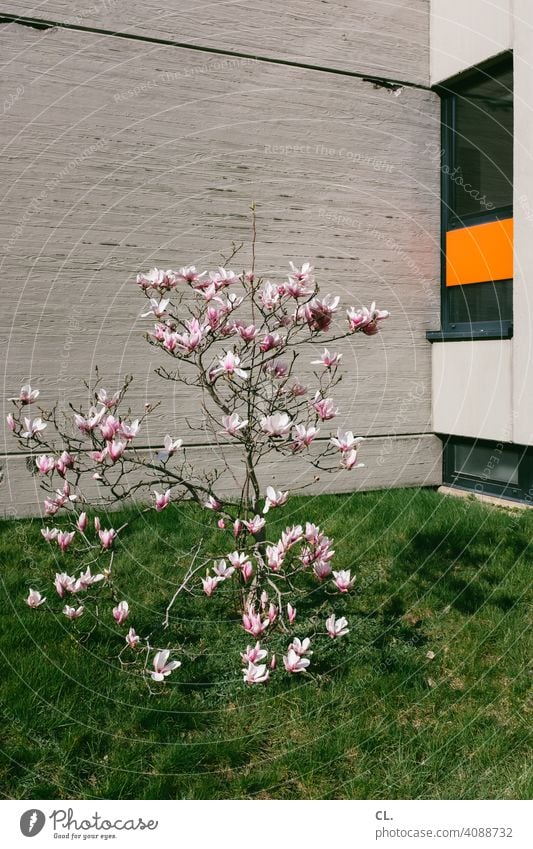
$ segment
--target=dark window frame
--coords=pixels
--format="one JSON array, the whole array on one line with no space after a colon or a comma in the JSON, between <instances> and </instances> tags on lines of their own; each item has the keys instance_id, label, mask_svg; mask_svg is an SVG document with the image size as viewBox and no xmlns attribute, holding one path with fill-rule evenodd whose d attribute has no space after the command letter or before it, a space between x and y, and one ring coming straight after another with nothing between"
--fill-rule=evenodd
<instances>
[{"instance_id":1,"label":"dark window frame","mask_svg":"<svg viewBox=\"0 0 533 849\"><path fill-rule=\"evenodd\" d=\"M459 217L455 212L453 206L453 198L455 186L451 176L455 167L455 128L456 96L469 87L474 81L486 78L491 78L514 67L512 51L508 51L496 58L473 68L446 83L433 87L441 99L441 260L441 331L429 331L426 335L429 342L493 339L507 339L513 336L512 320L460 322L451 320L449 296L450 288L446 286L446 234L451 230L509 218L513 216L513 206L509 205L486 211L464 214ZM471 285L492 286L489 282ZM512 280L499 282L512 286Z\"/></svg>"},{"instance_id":2,"label":"dark window frame","mask_svg":"<svg viewBox=\"0 0 533 849\"><path fill-rule=\"evenodd\" d=\"M491 495L522 503L533 503L533 446L526 446L498 441L444 435L440 434L440 438L443 442L443 484L452 487L479 494ZM488 468L486 475L462 474L455 471L455 446L463 446L469 448L479 446L487 448L495 454L518 453L518 484L509 483L505 484L490 478Z\"/></svg>"}]
</instances>

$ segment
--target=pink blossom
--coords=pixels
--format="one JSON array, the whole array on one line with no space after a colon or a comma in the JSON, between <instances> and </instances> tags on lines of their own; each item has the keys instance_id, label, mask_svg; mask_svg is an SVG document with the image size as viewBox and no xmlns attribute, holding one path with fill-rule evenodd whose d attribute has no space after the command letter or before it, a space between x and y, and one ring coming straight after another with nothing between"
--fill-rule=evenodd
<instances>
[{"instance_id":1,"label":"pink blossom","mask_svg":"<svg viewBox=\"0 0 533 849\"><path fill-rule=\"evenodd\" d=\"M66 617L72 621L81 617L84 611L84 606L79 606L77 609L69 605L65 605L62 612Z\"/></svg>"},{"instance_id":2,"label":"pink blossom","mask_svg":"<svg viewBox=\"0 0 533 849\"><path fill-rule=\"evenodd\" d=\"M226 526L223 518L220 518L217 522L217 527L218 525L219 529L224 530Z\"/></svg>"},{"instance_id":3,"label":"pink blossom","mask_svg":"<svg viewBox=\"0 0 533 849\"><path fill-rule=\"evenodd\" d=\"M374 301L369 309L363 307L357 310L352 307L347 311L347 319L350 331L353 332L361 331L367 335L373 335L377 333L379 329L378 322L379 322L389 317L389 311L377 309Z\"/></svg>"},{"instance_id":4,"label":"pink blossom","mask_svg":"<svg viewBox=\"0 0 533 849\"><path fill-rule=\"evenodd\" d=\"M236 518L233 523L233 534L236 539L238 538L242 531L243 525L242 521L238 518Z\"/></svg>"},{"instance_id":5,"label":"pink blossom","mask_svg":"<svg viewBox=\"0 0 533 849\"><path fill-rule=\"evenodd\" d=\"M313 276L314 267L308 262L303 263L302 268L297 268L291 260L290 264L291 270L289 274L289 280L295 281L302 284L308 284L312 285L314 282L314 274Z\"/></svg>"},{"instance_id":6,"label":"pink blossom","mask_svg":"<svg viewBox=\"0 0 533 849\"><path fill-rule=\"evenodd\" d=\"M66 573L56 573L54 583L55 588L60 598L64 598L65 592L74 592L76 583L75 579Z\"/></svg>"},{"instance_id":7,"label":"pink blossom","mask_svg":"<svg viewBox=\"0 0 533 849\"><path fill-rule=\"evenodd\" d=\"M243 521L245 526L250 533L255 536L265 527L266 521L265 519L258 515L255 515L252 520L248 521Z\"/></svg>"},{"instance_id":8,"label":"pink blossom","mask_svg":"<svg viewBox=\"0 0 533 849\"><path fill-rule=\"evenodd\" d=\"M219 433L226 434L230 436L237 437L242 430L248 425L248 419L240 419L239 415L235 412L228 416L222 416L222 423L224 430Z\"/></svg>"},{"instance_id":9,"label":"pink blossom","mask_svg":"<svg viewBox=\"0 0 533 849\"><path fill-rule=\"evenodd\" d=\"M298 380L292 386L289 391L294 397L300 397L308 393L308 388L300 383Z\"/></svg>"},{"instance_id":10,"label":"pink blossom","mask_svg":"<svg viewBox=\"0 0 533 849\"><path fill-rule=\"evenodd\" d=\"M212 330L217 329L221 321L225 314L224 310L220 310L213 306L209 306L206 313L206 319L209 326Z\"/></svg>"},{"instance_id":11,"label":"pink blossom","mask_svg":"<svg viewBox=\"0 0 533 849\"><path fill-rule=\"evenodd\" d=\"M320 429L312 426L308 427L301 425L297 425L293 428L292 435L293 441L291 447L294 453L310 446L318 434Z\"/></svg>"},{"instance_id":12,"label":"pink blossom","mask_svg":"<svg viewBox=\"0 0 533 849\"><path fill-rule=\"evenodd\" d=\"M26 384L21 387L20 392L18 398L14 398L9 400L15 400L19 401L23 405L28 405L35 402L40 395L40 391L36 389L33 391L31 385Z\"/></svg>"},{"instance_id":13,"label":"pink blossom","mask_svg":"<svg viewBox=\"0 0 533 849\"><path fill-rule=\"evenodd\" d=\"M129 613L129 605L127 601L124 600L119 602L117 606L113 608L112 613L113 617L118 625L122 625L128 617Z\"/></svg>"},{"instance_id":14,"label":"pink blossom","mask_svg":"<svg viewBox=\"0 0 533 849\"><path fill-rule=\"evenodd\" d=\"M207 272L205 271L201 273L197 271L195 266L191 266L189 267L183 267L179 269L178 276L185 282L190 284L197 283L205 276Z\"/></svg>"},{"instance_id":15,"label":"pink blossom","mask_svg":"<svg viewBox=\"0 0 533 849\"><path fill-rule=\"evenodd\" d=\"M334 582L333 582L340 592L345 593L351 588L355 581L355 577L351 578L350 570L342 570L337 572L333 571Z\"/></svg>"},{"instance_id":16,"label":"pink blossom","mask_svg":"<svg viewBox=\"0 0 533 849\"><path fill-rule=\"evenodd\" d=\"M242 567L241 573L245 582L247 583L253 575L253 567L250 561L246 561Z\"/></svg>"},{"instance_id":17,"label":"pink blossom","mask_svg":"<svg viewBox=\"0 0 533 849\"><path fill-rule=\"evenodd\" d=\"M222 507L222 503L214 497L215 496L210 495L203 505L207 509L209 509L214 511L218 511Z\"/></svg>"},{"instance_id":18,"label":"pink blossom","mask_svg":"<svg viewBox=\"0 0 533 849\"><path fill-rule=\"evenodd\" d=\"M320 532L320 528L312 523L306 522L305 531L305 537L308 542L312 544L318 543Z\"/></svg>"},{"instance_id":19,"label":"pink blossom","mask_svg":"<svg viewBox=\"0 0 533 849\"><path fill-rule=\"evenodd\" d=\"M203 591L207 597L212 596L220 582L224 581L224 577L217 575L214 577L206 573L206 578L201 579L203 587Z\"/></svg>"},{"instance_id":20,"label":"pink blossom","mask_svg":"<svg viewBox=\"0 0 533 849\"><path fill-rule=\"evenodd\" d=\"M293 607L290 603L288 604L287 605L287 615L289 623L291 624L295 621L297 613L297 611L295 607Z\"/></svg>"},{"instance_id":21,"label":"pink blossom","mask_svg":"<svg viewBox=\"0 0 533 849\"><path fill-rule=\"evenodd\" d=\"M113 463L117 461L124 453L126 447L126 443L116 440L107 442L107 454Z\"/></svg>"},{"instance_id":22,"label":"pink blossom","mask_svg":"<svg viewBox=\"0 0 533 849\"><path fill-rule=\"evenodd\" d=\"M306 654L312 655L314 653L310 650L311 642L309 637L304 638L302 641L299 638L295 637L289 646L287 650L293 650L298 656L302 656Z\"/></svg>"},{"instance_id":23,"label":"pink blossom","mask_svg":"<svg viewBox=\"0 0 533 849\"><path fill-rule=\"evenodd\" d=\"M13 432L16 430L16 423L14 418L12 414L10 413L9 413L6 418L7 424L9 429Z\"/></svg>"},{"instance_id":24,"label":"pink blossom","mask_svg":"<svg viewBox=\"0 0 533 849\"><path fill-rule=\"evenodd\" d=\"M222 288L233 284L238 281L237 275L231 270L225 271L227 270L220 266L216 272L209 272L210 283L218 290Z\"/></svg>"},{"instance_id":25,"label":"pink blossom","mask_svg":"<svg viewBox=\"0 0 533 849\"><path fill-rule=\"evenodd\" d=\"M345 617L336 618L333 612L326 621L326 630L331 638L335 638L343 636L349 633L348 623Z\"/></svg>"},{"instance_id":26,"label":"pink blossom","mask_svg":"<svg viewBox=\"0 0 533 849\"><path fill-rule=\"evenodd\" d=\"M164 271L153 267L147 274L139 273L137 276L137 283L144 291L150 288L168 290L176 287L176 277L174 272L170 270Z\"/></svg>"},{"instance_id":27,"label":"pink blossom","mask_svg":"<svg viewBox=\"0 0 533 849\"><path fill-rule=\"evenodd\" d=\"M249 560L249 556L243 552L234 551L228 555L228 559L233 567L240 571Z\"/></svg>"},{"instance_id":28,"label":"pink blossom","mask_svg":"<svg viewBox=\"0 0 533 849\"><path fill-rule=\"evenodd\" d=\"M69 586L69 590L75 592L86 589L98 582L104 580L104 574L100 574L92 575L90 567L87 567L86 571L81 573L71 589Z\"/></svg>"},{"instance_id":29,"label":"pink blossom","mask_svg":"<svg viewBox=\"0 0 533 849\"><path fill-rule=\"evenodd\" d=\"M121 436L125 438L127 441L131 441L138 434L140 427L139 419L135 419L129 424L121 422L119 430Z\"/></svg>"},{"instance_id":30,"label":"pink blossom","mask_svg":"<svg viewBox=\"0 0 533 849\"><path fill-rule=\"evenodd\" d=\"M303 530L301 525L295 525L291 527L288 527L282 532L281 541L283 547L287 550L297 543L301 541L303 537Z\"/></svg>"},{"instance_id":31,"label":"pink blossom","mask_svg":"<svg viewBox=\"0 0 533 849\"><path fill-rule=\"evenodd\" d=\"M281 379L287 376L289 368L288 363L283 360L279 359L275 359L270 361L265 364L264 369L267 374L272 377L277 379Z\"/></svg>"},{"instance_id":32,"label":"pink blossom","mask_svg":"<svg viewBox=\"0 0 533 849\"><path fill-rule=\"evenodd\" d=\"M310 361L312 365L321 365L329 369L338 366L342 358L342 354L338 353L330 354L329 349L325 348L319 360Z\"/></svg>"},{"instance_id":33,"label":"pink blossom","mask_svg":"<svg viewBox=\"0 0 533 849\"><path fill-rule=\"evenodd\" d=\"M33 421L25 416L24 420L24 424L25 430L20 434L24 438L33 438L37 434L41 433L48 425L39 417L34 419Z\"/></svg>"},{"instance_id":34,"label":"pink blossom","mask_svg":"<svg viewBox=\"0 0 533 849\"><path fill-rule=\"evenodd\" d=\"M292 422L287 413L277 413L263 417L260 422L261 430L271 437L284 437L288 435L292 426Z\"/></svg>"},{"instance_id":35,"label":"pink blossom","mask_svg":"<svg viewBox=\"0 0 533 849\"><path fill-rule=\"evenodd\" d=\"M169 505L170 501L170 489L168 489L162 493L157 492L159 491L154 490L155 502L155 508L157 512L161 512Z\"/></svg>"},{"instance_id":36,"label":"pink blossom","mask_svg":"<svg viewBox=\"0 0 533 849\"><path fill-rule=\"evenodd\" d=\"M162 682L165 678L169 676L173 670L179 668L182 662L174 660L169 662L168 658L170 654L170 649L158 651L153 660L154 671L150 673L151 676L154 681Z\"/></svg>"},{"instance_id":37,"label":"pink blossom","mask_svg":"<svg viewBox=\"0 0 533 849\"><path fill-rule=\"evenodd\" d=\"M46 601L46 597L42 597L40 593L30 587L29 594L26 600L27 605L32 608L36 608L42 605Z\"/></svg>"},{"instance_id":38,"label":"pink blossom","mask_svg":"<svg viewBox=\"0 0 533 849\"><path fill-rule=\"evenodd\" d=\"M47 527L41 530L41 534L47 542L52 542L57 536L60 531L56 528L50 529Z\"/></svg>"},{"instance_id":39,"label":"pink blossom","mask_svg":"<svg viewBox=\"0 0 533 849\"><path fill-rule=\"evenodd\" d=\"M75 535L75 531L70 532L60 531L57 535L56 540L59 547L64 553L67 550L71 543Z\"/></svg>"},{"instance_id":40,"label":"pink blossom","mask_svg":"<svg viewBox=\"0 0 533 849\"><path fill-rule=\"evenodd\" d=\"M276 307L280 299L280 294L277 287L269 281L267 280L259 291L259 298L265 310L270 311Z\"/></svg>"},{"instance_id":41,"label":"pink blossom","mask_svg":"<svg viewBox=\"0 0 533 849\"><path fill-rule=\"evenodd\" d=\"M104 405L108 409L115 407L119 400L120 396L120 392L117 392L112 395L108 395L107 390L103 388L98 391L97 396L98 402Z\"/></svg>"},{"instance_id":42,"label":"pink blossom","mask_svg":"<svg viewBox=\"0 0 533 849\"><path fill-rule=\"evenodd\" d=\"M321 582L331 575L332 571L332 568L329 562L325 560L319 560L314 563L313 569L314 573Z\"/></svg>"},{"instance_id":43,"label":"pink blossom","mask_svg":"<svg viewBox=\"0 0 533 849\"><path fill-rule=\"evenodd\" d=\"M274 571L278 571L284 563L285 551L282 544L278 543L279 544L268 546L266 548L267 566Z\"/></svg>"},{"instance_id":44,"label":"pink blossom","mask_svg":"<svg viewBox=\"0 0 533 849\"><path fill-rule=\"evenodd\" d=\"M277 606L270 602L267 615L268 617L269 623L272 624L276 621L278 614L278 610Z\"/></svg>"},{"instance_id":45,"label":"pink blossom","mask_svg":"<svg viewBox=\"0 0 533 849\"><path fill-rule=\"evenodd\" d=\"M149 302L150 306L149 310L146 312L141 314L141 317L154 316L159 319L163 316L167 308L169 303L169 299L164 299L150 298Z\"/></svg>"},{"instance_id":46,"label":"pink blossom","mask_svg":"<svg viewBox=\"0 0 533 849\"><path fill-rule=\"evenodd\" d=\"M98 426L106 412L106 408L104 405L99 411L94 407L90 407L87 417L85 417L80 414L75 414L75 423L79 430L85 433L90 433L94 428Z\"/></svg>"},{"instance_id":47,"label":"pink blossom","mask_svg":"<svg viewBox=\"0 0 533 849\"><path fill-rule=\"evenodd\" d=\"M228 567L225 560L221 559L213 568L215 575L224 579L227 579L232 577L236 569L232 566Z\"/></svg>"},{"instance_id":48,"label":"pink blossom","mask_svg":"<svg viewBox=\"0 0 533 849\"><path fill-rule=\"evenodd\" d=\"M106 441L111 441L120 429L120 421L112 415L108 415L99 425L102 436Z\"/></svg>"},{"instance_id":49,"label":"pink blossom","mask_svg":"<svg viewBox=\"0 0 533 849\"><path fill-rule=\"evenodd\" d=\"M258 329L253 324L247 325L235 323L235 328L240 337L246 342L252 341L256 338L258 333Z\"/></svg>"},{"instance_id":50,"label":"pink blossom","mask_svg":"<svg viewBox=\"0 0 533 849\"><path fill-rule=\"evenodd\" d=\"M266 497L265 504L263 508L263 514L267 514L271 508L275 508L281 506L287 502L288 496L288 492L276 491L272 486L268 486L266 492Z\"/></svg>"},{"instance_id":51,"label":"pink blossom","mask_svg":"<svg viewBox=\"0 0 533 849\"><path fill-rule=\"evenodd\" d=\"M326 331L331 325L333 314L337 311L340 299L331 295L326 295L323 299L315 298L301 308L301 312L299 312L313 331Z\"/></svg>"},{"instance_id":52,"label":"pink blossom","mask_svg":"<svg viewBox=\"0 0 533 849\"><path fill-rule=\"evenodd\" d=\"M277 661L276 654L273 654L271 657L270 663L269 665L271 670L275 670L277 665Z\"/></svg>"},{"instance_id":53,"label":"pink blossom","mask_svg":"<svg viewBox=\"0 0 533 849\"><path fill-rule=\"evenodd\" d=\"M360 437L355 437L351 431L344 432L339 427L337 431L337 436L330 439L331 444L338 448L343 453L347 453L360 444L364 439Z\"/></svg>"},{"instance_id":54,"label":"pink blossom","mask_svg":"<svg viewBox=\"0 0 533 849\"><path fill-rule=\"evenodd\" d=\"M140 636L137 635L133 627L130 627L125 639L126 642L129 648L135 649L140 641Z\"/></svg>"},{"instance_id":55,"label":"pink blossom","mask_svg":"<svg viewBox=\"0 0 533 849\"><path fill-rule=\"evenodd\" d=\"M61 454L59 458L55 462L55 467L58 472L63 477L68 469L74 466L75 459L68 451L64 450Z\"/></svg>"},{"instance_id":56,"label":"pink blossom","mask_svg":"<svg viewBox=\"0 0 533 849\"><path fill-rule=\"evenodd\" d=\"M254 647L247 646L246 652L242 653L241 656L242 661L244 664L253 663L266 659L268 653L267 650L262 649L259 641L257 641Z\"/></svg>"},{"instance_id":57,"label":"pink blossom","mask_svg":"<svg viewBox=\"0 0 533 849\"><path fill-rule=\"evenodd\" d=\"M292 673L297 673L304 672L310 664L310 660L304 657L300 657L294 650L293 648L289 648L286 656L283 656L283 660L286 671Z\"/></svg>"},{"instance_id":58,"label":"pink blossom","mask_svg":"<svg viewBox=\"0 0 533 849\"><path fill-rule=\"evenodd\" d=\"M270 674L266 667L266 664L256 665L250 662L247 667L243 672L243 679L245 683L252 684L265 683L268 679Z\"/></svg>"},{"instance_id":59,"label":"pink blossom","mask_svg":"<svg viewBox=\"0 0 533 849\"><path fill-rule=\"evenodd\" d=\"M96 532L99 532L101 528L100 518L97 515L94 519L94 527Z\"/></svg>"},{"instance_id":60,"label":"pink blossom","mask_svg":"<svg viewBox=\"0 0 533 849\"><path fill-rule=\"evenodd\" d=\"M47 474L55 468L55 461L53 457L45 455L41 455L36 458L36 465L39 473L43 474Z\"/></svg>"},{"instance_id":61,"label":"pink blossom","mask_svg":"<svg viewBox=\"0 0 533 849\"><path fill-rule=\"evenodd\" d=\"M80 513L76 522L76 526L79 531L83 533L87 529L88 523L88 518L86 512Z\"/></svg>"},{"instance_id":62,"label":"pink blossom","mask_svg":"<svg viewBox=\"0 0 533 849\"><path fill-rule=\"evenodd\" d=\"M262 352L267 352L272 349L279 347L283 344L283 340L278 333L268 333L265 337L261 343L260 343L259 347Z\"/></svg>"},{"instance_id":63,"label":"pink blossom","mask_svg":"<svg viewBox=\"0 0 533 849\"><path fill-rule=\"evenodd\" d=\"M181 334L172 333L167 333L164 341L164 345L168 350L173 351L176 347L185 353L189 353L195 350L200 346L205 334L210 328L202 325L194 318L185 322L187 331ZM168 340L173 340L172 345Z\"/></svg>"},{"instance_id":64,"label":"pink blossom","mask_svg":"<svg viewBox=\"0 0 533 849\"><path fill-rule=\"evenodd\" d=\"M251 634L256 638L259 637L270 624L269 619L261 620L260 616L251 605L249 606L243 615L242 622L244 630Z\"/></svg>"},{"instance_id":65,"label":"pink blossom","mask_svg":"<svg viewBox=\"0 0 533 849\"><path fill-rule=\"evenodd\" d=\"M104 550L110 549L118 533L112 528L110 529L102 529L98 530L98 535L102 546Z\"/></svg>"},{"instance_id":66,"label":"pink blossom","mask_svg":"<svg viewBox=\"0 0 533 849\"><path fill-rule=\"evenodd\" d=\"M341 466L349 470L356 468L360 468L364 467L364 463L357 463L357 450L351 450L346 453L343 453L341 459Z\"/></svg>"},{"instance_id":67,"label":"pink blossom","mask_svg":"<svg viewBox=\"0 0 533 849\"><path fill-rule=\"evenodd\" d=\"M228 351L225 355L218 360L219 366L210 372L213 377L223 373L229 377L235 375L244 379L248 376L247 372L240 368L241 361L239 356L231 351Z\"/></svg>"},{"instance_id":68,"label":"pink blossom","mask_svg":"<svg viewBox=\"0 0 533 849\"><path fill-rule=\"evenodd\" d=\"M167 434L164 439L164 447L169 457L173 455L175 451L181 447L183 440L181 439L177 439L175 440Z\"/></svg>"},{"instance_id":69,"label":"pink blossom","mask_svg":"<svg viewBox=\"0 0 533 849\"><path fill-rule=\"evenodd\" d=\"M334 404L333 399L329 398L322 398L320 393L318 390L314 399L311 403L311 405L315 410L319 418L323 421L329 420L335 417L338 413L338 409Z\"/></svg>"}]
</instances>

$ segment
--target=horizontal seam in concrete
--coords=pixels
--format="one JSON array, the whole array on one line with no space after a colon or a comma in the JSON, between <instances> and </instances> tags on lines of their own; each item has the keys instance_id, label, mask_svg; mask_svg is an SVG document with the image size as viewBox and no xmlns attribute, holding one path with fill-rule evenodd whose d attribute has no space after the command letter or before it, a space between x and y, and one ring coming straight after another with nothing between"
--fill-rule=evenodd
<instances>
[{"instance_id":1,"label":"horizontal seam in concrete","mask_svg":"<svg viewBox=\"0 0 533 849\"><path fill-rule=\"evenodd\" d=\"M7 13L0 13L0 23L14 23L36 29L43 30L58 28L67 30L121 38L129 40L190 50L205 53L252 60L265 63L350 77L389 88L406 87L427 91L432 91L432 87L417 83L335 68L326 67L313 64L263 56L219 48L179 42L169 39L165 39L86 26L23 16Z\"/></svg>"},{"instance_id":2,"label":"horizontal seam in concrete","mask_svg":"<svg viewBox=\"0 0 533 849\"><path fill-rule=\"evenodd\" d=\"M399 434L397 433L369 436L364 438L364 442L369 442L387 439L411 439L436 436L435 432L427 431L426 432L404 433ZM33 456L37 453L49 453L38 448L34 452L28 451L5 452L0 454L0 458L19 457L29 457ZM183 444L180 449L215 448L219 443L215 442L200 442L194 443ZM140 451L159 450L165 447L161 444L154 444L152 445L136 445L135 450ZM224 442L220 443L225 448L232 447L237 447L239 443ZM315 440L315 443L326 443L330 438L320 437ZM73 449L78 453L80 449Z\"/></svg>"}]
</instances>

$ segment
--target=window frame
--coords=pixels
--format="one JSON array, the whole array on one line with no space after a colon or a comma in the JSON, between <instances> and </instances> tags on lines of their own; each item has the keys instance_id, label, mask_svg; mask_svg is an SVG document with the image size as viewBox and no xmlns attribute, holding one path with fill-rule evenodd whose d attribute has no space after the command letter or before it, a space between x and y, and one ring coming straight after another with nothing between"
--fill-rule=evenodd
<instances>
[{"instance_id":1,"label":"window frame","mask_svg":"<svg viewBox=\"0 0 533 849\"><path fill-rule=\"evenodd\" d=\"M441 330L427 332L427 338L429 342L444 341L459 341L475 339L507 339L513 336L513 324L512 319L497 321L482 320L469 322L450 321L449 287L446 286L446 236L449 231L484 223L507 219L513 217L513 204L485 211L469 213L459 217L453 207L455 185L451 177L456 163L455 148L456 98L476 80L513 69L513 51L508 51L494 59L473 68L445 83L435 86L434 89L441 99L441 212ZM491 282L482 283L468 285L484 285L491 286ZM512 279L507 279L506 285L513 286Z\"/></svg>"}]
</instances>

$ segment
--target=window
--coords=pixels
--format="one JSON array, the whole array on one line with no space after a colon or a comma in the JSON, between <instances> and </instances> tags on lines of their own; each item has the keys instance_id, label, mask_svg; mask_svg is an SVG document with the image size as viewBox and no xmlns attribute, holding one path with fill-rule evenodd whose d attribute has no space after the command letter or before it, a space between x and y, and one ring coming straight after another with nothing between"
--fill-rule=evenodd
<instances>
[{"instance_id":1,"label":"window","mask_svg":"<svg viewBox=\"0 0 533 849\"><path fill-rule=\"evenodd\" d=\"M427 334L431 341L440 338L505 338L512 334L513 221L512 198L513 176L513 79L512 58L508 55L504 59L468 73L459 81L438 87L442 103L442 332Z\"/></svg>"},{"instance_id":2,"label":"window","mask_svg":"<svg viewBox=\"0 0 533 849\"><path fill-rule=\"evenodd\" d=\"M452 436L445 438L443 479L446 484L479 493L495 495L519 501L533 502L533 448L522 446Z\"/></svg>"}]
</instances>

